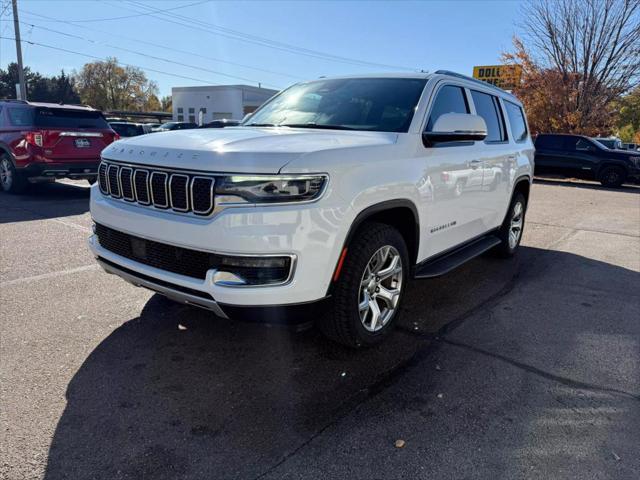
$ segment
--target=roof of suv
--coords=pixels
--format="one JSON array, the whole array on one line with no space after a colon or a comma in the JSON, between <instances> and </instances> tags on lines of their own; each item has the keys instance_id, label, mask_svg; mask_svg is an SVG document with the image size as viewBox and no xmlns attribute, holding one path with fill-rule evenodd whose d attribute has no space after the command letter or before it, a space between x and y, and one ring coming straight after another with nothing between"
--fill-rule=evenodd
<instances>
[{"instance_id":1,"label":"roof of suv","mask_svg":"<svg viewBox=\"0 0 640 480\"><path fill-rule=\"evenodd\" d=\"M72 109L90 111L99 111L88 105L69 104L57 103L35 102L21 100L9 99L0 99L0 103L9 103L20 104L29 106L49 108L57 108Z\"/></svg>"},{"instance_id":2,"label":"roof of suv","mask_svg":"<svg viewBox=\"0 0 640 480\"><path fill-rule=\"evenodd\" d=\"M448 77L470 82L486 88L490 89L503 96L512 99L519 104L522 104L514 95L509 92L491 84L460 73L447 70L438 70L434 72L397 72L374 74L363 74L323 77L317 80L328 79L371 78L398 78L421 79L428 80L436 76Z\"/></svg>"}]
</instances>

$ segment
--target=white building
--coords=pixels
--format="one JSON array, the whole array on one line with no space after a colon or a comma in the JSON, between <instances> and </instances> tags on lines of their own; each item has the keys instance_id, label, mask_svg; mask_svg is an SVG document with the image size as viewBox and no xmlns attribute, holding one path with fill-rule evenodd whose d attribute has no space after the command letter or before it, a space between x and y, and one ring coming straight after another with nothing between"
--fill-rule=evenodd
<instances>
[{"instance_id":1,"label":"white building","mask_svg":"<svg viewBox=\"0 0 640 480\"><path fill-rule=\"evenodd\" d=\"M202 111L202 123L210 122L214 120L225 119L241 120L246 114L254 111L278 91L275 90L245 85L224 85L218 86L172 87L172 100L173 120L199 123L199 112Z\"/></svg>"}]
</instances>

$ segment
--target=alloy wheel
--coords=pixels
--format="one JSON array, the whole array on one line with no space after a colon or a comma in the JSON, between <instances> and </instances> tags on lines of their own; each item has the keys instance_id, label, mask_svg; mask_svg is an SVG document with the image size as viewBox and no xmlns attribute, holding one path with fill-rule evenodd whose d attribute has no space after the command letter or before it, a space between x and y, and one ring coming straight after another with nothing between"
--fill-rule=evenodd
<instances>
[{"instance_id":1,"label":"alloy wheel","mask_svg":"<svg viewBox=\"0 0 640 480\"><path fill-rule=\"evenodd\" d=\"M401 256L397 249L392 246L388 245L382 247L375 252L370 259L361 278L358 307L361 323L368 332L376 332L383 328L392 318L396 313L401 292L403 279L403 269Z\"/></svg>"},{"instance_id":2,"label":"alloy wheel","mask_svg":"<svg viewBox=\"0 0 640 480\"><path fill-rule=\"evenodd\" d=\"M8 191L11 187L13 180L12 169L8 159L4 158L0 161L0 183L3 189Z\"/></svg>"},{"instance_id":3,"label":"alloy wheel","mask_svg":"<svg viewBox=\"0 0 640 480\"><path fill-rule=\"evenodd\" d=\"M509 230L509 247L514 250L517 245L519 241L522 234L523 223L524 219L524 207L521 202L517 202L514 206Z\"/></svg>"}]
</instances>

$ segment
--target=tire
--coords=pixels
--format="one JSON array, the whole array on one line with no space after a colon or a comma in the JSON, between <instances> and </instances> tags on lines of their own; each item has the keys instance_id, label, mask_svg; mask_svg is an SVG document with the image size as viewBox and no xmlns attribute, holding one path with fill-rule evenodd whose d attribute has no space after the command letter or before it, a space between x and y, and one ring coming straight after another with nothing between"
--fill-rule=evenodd
<instances>
[{"instance_id":1,"label":"tire","mask_svg":"<svg viewBox=\"0 0 640 480\"><path fill-rule=\"evenodd\" d=\"M0 188L5 192L13 194L17 194L23 192L28 184L26 178L17 171L8 155L5 154L0 157Z\"/></svg>"},{"instance_id":2,"label":"tire","mask_svg":"<svg viewBox=\"0 0 640 480\"><path fill-rule=\"evenodd\" d=\"M409 257L405 241L399 231L389 225L371 222L360 227L348 247L339 278L335 284L332 294L332 304L328 311L318 322L319 329L330 339L352 348L375 345L390 333L398 319L402 301L410 276ZM386 272L388 276L377 281L376 271ZM387 293L387 299L380 294L381 290ZM368 285L362 284L369 277ZM366 308L363 312L360 307L364 307L366 301Z\"/></svg>"},{"instance_id":3,"label":"tire","mask_svg":"<svg viewBox=\"0 0 640 480\"><path fill-rule=\"evenodd\" d=\"M626 172L623 168L615 166L609 166L603 168L599 175L599 180L602 185L606 187L615 188L619 188L623 184L626 179Z\"/></svg>"},{"instance_id":4,"label":"tire","mask_svg":"<svg viewBox=\"0 0 640 480\"><path fill-rule=\"evenodd\" d=\"M513 197L509 206L508 212L498 234L501 243L495 247L494 252L500 257L506 258L511 257L516 253L520 243L525 223L526 209L526 200L523 194L518 191ZM511 234L517 230L517 234Z\"/></svg>"}]
</instances>

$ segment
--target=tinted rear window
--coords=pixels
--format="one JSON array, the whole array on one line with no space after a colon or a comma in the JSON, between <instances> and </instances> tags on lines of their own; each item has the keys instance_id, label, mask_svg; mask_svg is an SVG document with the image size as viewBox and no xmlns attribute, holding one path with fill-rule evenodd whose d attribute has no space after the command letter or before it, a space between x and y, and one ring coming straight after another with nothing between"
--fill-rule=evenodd
<instances>
[{"instance_id":1,"label":"tinted rear window","mask_svg":"<svg viewBox=\"0 0 640 480\"><path fill-rule=\"evenodd\" d=\"M109 129L109 125L100 112L94 111L70 110L51 108L36 108L34 111L34 125L40 127L82 128Z\"/></svg>"},{"instance_id":2,"label":"tinted rear window","mask_svg":"<svg viewBox=\"0 0 640 480\"><path fill-rule=\"evenodd\" d=\"M536 138L535 144L536 149L548 149L559 150L563 149L564 141L565 137L561 136L549 135L541 135Z\"/></svg>"},{"instance_id":3,"label":"tinted rear window","mask_svg":"<svg viewBox=\"0 0 640 480\"><path fill-rule=\"evenodd\" d=\"M132 124L114 123L109 124L113 130L117 132L120 136L124 137L128 137L140 135L144 134L144 130L143 130L142 126Z\"/></svg>"},{"instance_id":4,"label":"tinted rear window","mask_svg":"<svg viewBox=\"0 0 640 480\"><path fill-rule=\"evenodd\" d=\"M523 111L519 106L508 101L504 102L506 108L507 114L511 128L511 132L513 137L515 141L522 141L526 139L527 135L527 129Z\"/></svg>"}]
</instances>

